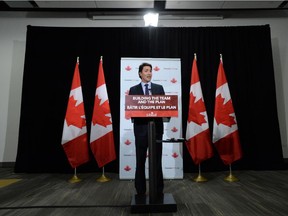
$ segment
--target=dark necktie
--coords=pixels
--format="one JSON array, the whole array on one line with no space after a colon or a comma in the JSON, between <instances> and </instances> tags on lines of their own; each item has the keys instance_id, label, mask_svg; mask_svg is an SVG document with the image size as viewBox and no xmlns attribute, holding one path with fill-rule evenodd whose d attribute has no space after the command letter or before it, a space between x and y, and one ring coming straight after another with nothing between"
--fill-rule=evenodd
<instances>
[{"instance_id":1,"label":"dark necktie","mask_svg":"<svg viewBox=\"0 0 288 216\"><path fill-rule=\"evenodd\" d=\"M145 95L149 95L148 84L145 84Z\"/></svg>"}]
</instances>

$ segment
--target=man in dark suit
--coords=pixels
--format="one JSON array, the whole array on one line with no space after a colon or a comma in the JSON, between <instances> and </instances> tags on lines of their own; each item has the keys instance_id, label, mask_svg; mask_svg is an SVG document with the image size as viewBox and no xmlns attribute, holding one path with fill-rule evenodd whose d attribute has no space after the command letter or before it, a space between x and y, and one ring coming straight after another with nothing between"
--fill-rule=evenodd
<instances>
[{"instance_id":1,"label":"man in dark suit","mask_svg":"<svg viewBox=\"0 0 288 216\"><path fill-rule=\"evenodd\" d=\"M135 187L138 195L145 195L146 191L145 166L146 159L148 146L148 124L152 119L155 123L156 140L162 140L163 134L163 122L162 118L134 118L134 133L135 137L136 157ZM139 67L138 74L141 81L139 84L134 86L130 88L129 95L165 95L164 89L162 85L156 84L151 82L152 76L152 65L148 63L142 63ZM156 160L157 182L157 195L162 196L164 187L162 167L162 143L156 143Z\"/></svg>"}]
</instances>

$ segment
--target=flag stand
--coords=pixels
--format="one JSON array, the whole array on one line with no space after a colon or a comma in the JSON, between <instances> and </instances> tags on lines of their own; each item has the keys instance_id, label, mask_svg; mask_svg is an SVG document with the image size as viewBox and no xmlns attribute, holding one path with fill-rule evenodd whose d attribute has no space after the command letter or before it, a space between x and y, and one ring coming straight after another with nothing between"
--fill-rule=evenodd
<instances>
[{"instance_id":1,"label":"flag stand","mask_svg":"<svg viewBox=\"0 0 288 216\"><path fill-rule=\"evenodd\" d=\"M82 180L78 178L76 172L76 168L74 168L74 173L73 177L68 181L71 183L76 183L81 181Z\"/></svg>"},{"instance_id":2,"label":"flag stand","mask_svg":"<svg viewBox=\"0 0 288 216\"><path fill-rule=\"evenodd\" d=\"M224 178L224 180L230 182L235 182L240 180L232 174L231 164L229 164L229 168L230 172L228 176Z\"/></svg>"},{"instance_id":3,"label":"flag stand","mask_svg":"<svg viewBox=\"0 0 288 216\"><path fill-rule=\"evenodd\" d=\"M107 182L111 180L111 179L105 176L104 171L104 166L102 169L102 174L98 179L97 177L96 181L101 182Z\"/></svg>"},{"instance_id":4,"label":"flag stand","mask_svg":"<svg viewBox=\"0 0 288 216\"><path fill-rule=\"evenodd\" d=\"M193 179L195 182L206 182L207 180L207 178L203 177L201 174L201 167L200 162L198 168L199 172L197 177Z\"/></svg>"}]
</instances>

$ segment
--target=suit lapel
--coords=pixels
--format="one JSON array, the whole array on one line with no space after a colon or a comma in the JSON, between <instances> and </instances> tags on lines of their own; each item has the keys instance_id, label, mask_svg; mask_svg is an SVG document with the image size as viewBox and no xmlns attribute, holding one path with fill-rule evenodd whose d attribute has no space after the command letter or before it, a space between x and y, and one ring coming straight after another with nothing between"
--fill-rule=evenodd
<instances>
[{"instance_id":1,"label":"suit lapel","mask_svg":"<svg viewBox=\"0 0 288 216\"><path fill-rule=\"evenodd\" d=\"M142 95L144 95L143 89L141 83L137 86L137 94Z\"/></svg>"},{"instance_id":2,"label":"suit lapel","mask_svg":"<svg viewBox=\"0 0 288 216\"><path fill-rule=\"evenodd\" d=\"M156 91L155 86L152 82L151 84L151 93L152 95L157 94L157 89Z\"/></svg>"}]
</instances>

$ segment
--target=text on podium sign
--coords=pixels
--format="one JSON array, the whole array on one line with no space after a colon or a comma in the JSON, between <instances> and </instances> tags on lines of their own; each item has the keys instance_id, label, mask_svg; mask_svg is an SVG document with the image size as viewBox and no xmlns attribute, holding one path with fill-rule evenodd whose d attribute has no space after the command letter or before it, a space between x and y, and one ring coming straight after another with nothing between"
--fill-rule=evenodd
<instances>
[{"instance_id":1,"label":"text on podium sign","mask_svg":"<svg viewBox=\"0 0 288 216\"><path fill-rule=\"evenodd\" d=\"M125 116L126 118L137 117L178 117L178 96L176 95L126 95L125 102Z\"/></svg>"}]
</instances>

